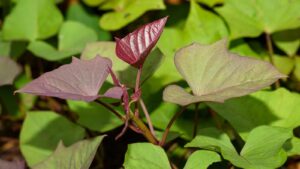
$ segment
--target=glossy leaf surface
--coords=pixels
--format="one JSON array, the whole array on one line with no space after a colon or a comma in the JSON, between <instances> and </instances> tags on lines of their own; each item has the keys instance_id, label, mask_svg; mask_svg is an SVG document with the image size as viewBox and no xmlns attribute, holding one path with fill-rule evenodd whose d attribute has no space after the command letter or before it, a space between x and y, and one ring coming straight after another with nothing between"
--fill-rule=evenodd
<instances>
[{"instance_id":1,"label":"glossy leaf surface","mask_svg":"<svg viewBox=\"0 0 300 169\"><path fill-rule=\"evenodd\" d=\"M85 130L81 127L74 124L64 117L53 112L45 111L40 111L38 112L29 112L27 115L22 128L20 136L20 143L21 151L26 160L27 164L31 167L44 160L49 156L50 156L55 149L57 145L61 140L68 146L83 138L85 135Z\"/></svg>"},{"instance_id":2,"label":"glossy leaf surface","mask_svg":"<svg viewBox=\"0 0 300 169\"><path fill-rule=\"evenodd\" d=\"M59 143L56 149L53 154L42 162L34 166L33 165L33 169L89 169L90 166L93 160L99 146L104 136L99 136L97 137L92 139L80 141L68 147L64 146L63 142L59 142Z\"/></svg>"},{"instance_id":3,"label":"glossy leaf surface","mask_svg":"<svg viewBox=\"0 0 300 169\"><path fill-rule=\"evenodd\" d=\"M7 57L0 57L0 86L10 84L12 84L15 78L21 71L21 67L14 61Z\"/></svg>"},{"instance_id":4,"label":"glossy leaf surface","mask_svg":"<svg viewBox=\"0 0 300 169\"><path fill-rule=\"evenodd\" d=\"M181 49L176 53L175 60L175 65L180 73L192 89L193 95L188 93L181 87L174 85L168 86L164 91L164 100L182 105L186 105L202 101L224 102L227 99L242 96L261 89L273 83L280 78L284 78L285 76L274 68L270 63L246 57L242 57L238 55L231 53L227 50L227 44L226 40L222 40L210 45L193 44Z\"/></svg>"},{"instance_id":5,"label":"glossy leaf surface","mask_svg":"<svg viewBox=\"0 0 300 169\"><path fill-rule=\"evenodd\" d=\"M150 143L135 143L129 145L125 156L125 161L123 165L124 165L125 169L138 169L136 168L143 169L171 169L171 167L169 163L168 158L166 154L162 148L156 145L154 145Z\"/></svg>"},{"instance_id":6,"label":"glossy leaf surface","mask_svg":"<svg viewBox=\"0 0 300 169\"><path fill-rule=\"evenodd\" d=\"M28 84L24 87L15 92L26 93L37 95L57 97L63 99L81 100L88 101L93 101L99 97L98 92L103 83L106 79L109 73L109 67L113 66L109 59L98 56L91 60L88 61L84 60L80 60L74 57L71 63L60 67L50 72L46 73L42 75L38 78Z\"/></svg>"},{"instance_id":7,"label":"glossy leaf surface","mask_svg":"<svg viewBox=\"0 0 300 169\"><path fill-rule=\"evenodd\" d=\"M126 36L124 38L120 39L116 38L116 55L121 59L129 64L135 66L133 67L138 67L142 66L146 58L156 44L162 32L168 17L164 17L164 18L157 20L142 26Z\"/></svg>"}]
</instances>

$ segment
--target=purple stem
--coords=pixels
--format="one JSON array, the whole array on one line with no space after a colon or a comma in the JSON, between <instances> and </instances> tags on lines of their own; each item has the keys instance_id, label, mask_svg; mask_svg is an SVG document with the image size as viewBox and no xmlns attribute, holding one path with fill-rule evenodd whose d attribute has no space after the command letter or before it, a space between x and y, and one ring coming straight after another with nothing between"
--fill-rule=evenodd
<instances>
[{"instance_id":1,"label":"purple stem","mask_svg":"<svg viewBox=\"0 0 300 169\"><path fill-rule=\"evenodd\" d=\"M154 135L155 137L155 132L153 127L151 119L148 111L142 98L140 98L139 102L142 108L144 113L147 120L148 126L153 136Z\"/></svg>"}]
</instances>

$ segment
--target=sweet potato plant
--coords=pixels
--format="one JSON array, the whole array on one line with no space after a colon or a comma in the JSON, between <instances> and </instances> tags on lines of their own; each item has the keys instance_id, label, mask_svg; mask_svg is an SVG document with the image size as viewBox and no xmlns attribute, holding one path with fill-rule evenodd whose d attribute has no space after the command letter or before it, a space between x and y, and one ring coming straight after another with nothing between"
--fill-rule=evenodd
<instances>
[{"instance_id":1,"label":"sweet potato plant","mask_svg":"<svg viewBox=\"0 0 300 169\"><path fill-rule=\"evenodd\" d=\"M28 167L34 169L112 169L116 168L135 169L222 169L242 168L249 169L270 169L290 167L300 154L299 128L300 124L300 94L288 90L298 90L299 67L297 54L300 43L299 33L300 25L300 1L294 0L218 0L166 1L168 9L161 13L142 14L149 10L163 10L166 6L162 0L129 1L123 0L109 1L101 0L67 1L58 9L53 0L20 0L13 2L5 1L2 8L15 4L11 11L6 13L1 30L0 49L13 57L0 57L0 113L4 111L3 126L24 118L19 137L20 150L24 160L8 159L0 160L0 169L19 169ZM102 10L113 9L113 11L102 14L99 23L102 29L113 31L114 41L105 41L112 35L93 24L99 19L85 9L97 6ZM132 31L124 33L116 31L141 16L147 19L144 24L130 25ZM187 4L189 8L188 16L184 24L180 22L176 23L177 16ZM63 22L64 17L61 12L67 7L67 21ZM23 74L14 81L15 77L22 72L21 67L14 60L18 61L23 67ZM11 139L5 135L0 141ZM57 39L51 37L58 32ZM276 53L284 54L289 56L280 56ZM104 34L107 39L101 39ZM15 82L15 87L9 86Z\"/></svg>"}]
</instances>

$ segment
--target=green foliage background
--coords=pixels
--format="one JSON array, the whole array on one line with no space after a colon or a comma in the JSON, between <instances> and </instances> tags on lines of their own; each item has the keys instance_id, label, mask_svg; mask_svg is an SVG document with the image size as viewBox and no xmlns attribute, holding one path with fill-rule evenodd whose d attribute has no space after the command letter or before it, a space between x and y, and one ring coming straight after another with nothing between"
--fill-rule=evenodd
<instances>
[{"instance_id":1,"label":"green foliage background","mask_svg":"<svg viewBox=\"0 0 300 169\"><path fill-rule=\"evenodd\" d=\"M194 108L190 107L175 123L171 129L175 139L176 148L165 147L166 151L159 147L146 143L129 144L126 155L123 154L119 163L125 158L124 167L129 169L152 168L170 168L167 156L178 165L187 169L208 168L227 168L223 165L229 161L233 166L249 169L273 169L284 165L287 159L300 154L300 57L299 53L300 39L300 0L294 0L141 0L1 0L0 5L1 12L0 33L0 57L6 57L18 64L13 66L0 66L0 116L7 117L12 124L24 120L20 135L20 148L28 166L34 168L53 169L61 169L72 163L75 168L89 168L95 154L95 150L103 138L99 136L93 140L81 140L88 137L105 133L110 137L112 131L118 130L122 122L99 105L77 101L67 101L21 94L13 96L13 91L20 88L43 73L52 70L62 64L70 62L72 56L90 58L97 54L112 58L115 68L123 83L131 87L136 71L117 60L114 51L113 36L122 37L141 25L167 15L169 19L155 50L151 54L143 75L143 98L151 114L151 118L157 131L164 130L174 113L180 108L176 105L162 101L162 91L167 84L175 83L187 86L177 71L174 64L174 54L176 50L194 42L210 44L224 38L228 38L230 51L246 57L251 57L272 62L278 70L289 77L280 81L281 87L275 90L268 88L243 97L228 100L224 104L210 103L200 104L200 121L198 127L198 135L193 139ZM51 161L59 161L61 165L55 167ZM123 141L124 146L136 141ZM1 134L7 135L6 131L0 129ZM186 147L198 148L195 152ZM110 78L105 86L110 87ZM269 37L272 46L267 45ZM4 125L5 121L0 119L0 124ZM108 165L103 163L100 167L104 168ZM13 83L3 83L15 79ZM69 157L61 161L61 156ZM16 74L21 66L22 72ZM117 155L106 157L114 159Z\"/></svg>"}]
</instances>

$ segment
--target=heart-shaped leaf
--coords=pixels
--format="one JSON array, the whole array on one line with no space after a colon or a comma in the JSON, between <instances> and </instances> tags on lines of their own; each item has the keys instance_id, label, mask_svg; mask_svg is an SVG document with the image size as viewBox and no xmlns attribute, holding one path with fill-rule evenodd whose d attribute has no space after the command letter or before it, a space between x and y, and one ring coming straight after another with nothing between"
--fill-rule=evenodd
<instances>
[{"instance_id":1,"label":"heart-shaped leaf","mask_svg":"<svg viewBox=\"0 0 300 169\"><path fill-rule=\"evenodd\" d=\"M219 13L224 17L227 22L230 29L231 34L230 35L232 39L236 39L242 37L258 37L262 32L266 33L271 34L275 32L287 29L291 29L296 28L300 26L300 21L299 19L300 15L299 11L300 5L300 0L263 0L247 1L233 0L226 0L224 6L220 7L217 11Z\"/></svg>"},{"instance_id":2,"label":"heart-shaped leaf","mask_svg":"<svg viewBox=\"0 0 300 169\"><path fill-rule=\"evenodd\" d=\"M56 34L59 28L63 21L63 17L59 10L55 5L55 2L51 0L19 0L15 7L12 11L5 19L3 26L3 35L4 39L9 40L27 40L31 41L39 39L44 39L52 36Z\"/></svg>"},{"instance_id":3,"label":"heart-shaped leaf","mask_svg":"<svg viewBox=\"0 0 300 169\"><path fill-rule=\"evenodd\" d=\"M104 137L105 136L99 136L97 137L92 139L80 141L74 144L69 147L65 147L63 143L61 141L58 145L54 153L48 158L42 162L34 166L33 165L33 169L72 169L89 169L90 166L93 160L99 146Z\"/></svg>"},{"instance_id":4,"label":"heart-shaped leaf","mask_svg":"<svg viewBox=\"0 0 300 169\"><path fill-rule=\"evenodd\" d=\"M270 63L246 57L242 57L238 55L231 53L227 50L227 44L226 40L222 40L210 45L202 45L195 43L179 50L175 56L175 65L180 73L192 89L193 95L188 93L182 88L176 85L171 85L166 88L163 95L164 100L182 105L186 105L202 101L224 102L227 99L242 96L261 89L271 84L280 78L286 77L274 68Z\"/></svg>"},{"instance_id":5,"label":"heart-shaped leaf","mask_svg":"<svg viewBox=\"0 0 300 169\"><path fill-rule=\"evenodd\" d=\"M7 57L0 57L0 86L10 84L14 83L13 82L13 81L17 75L21 72L21 67L15 62L9 58Z\"/></svg>"},{"instance_id":6,"label":"heart-shaped leaf","mask_svg":"<svg viewBox=\"0 0 300 169\"><path fill-rule=\"evenodd\" d=\"M152 49L156 44L162 32L168 17L163 18L147 24L137 29L133 32L121 39L116 38L116 53L119 58L131 65L135 67L139 67L142 66L146 58L149 54Z\"/></svg>"},{"instance_id":7,"label":"heart-shaped leaf","mask_svg":"<svg viewBox=\"0 0 300 169\"><path fill-rule=\"evenodd\" d=\"M84 60L80 60L74 57L73 58L72 63L62 66L50 72L46 73L42 75L38 78L34 80L16 92L26 93L45 96L50 96L65 99L92 101L99 97L98 93L100 88L107 77L109 73L109 68L111 68L112 64L111 60L98 56L93 59L88 61Z\"/></svg>"}]
</instances>

